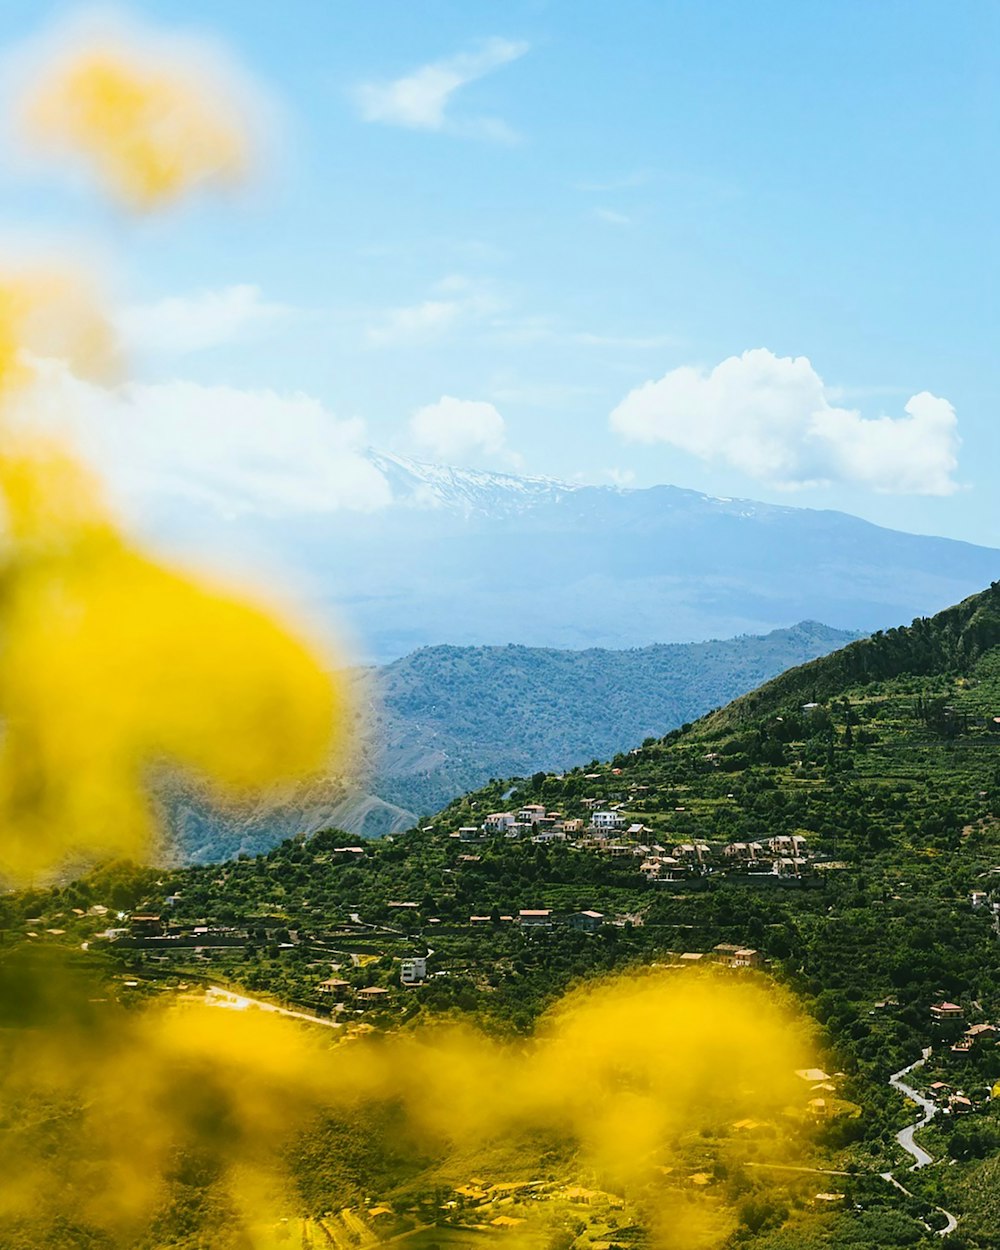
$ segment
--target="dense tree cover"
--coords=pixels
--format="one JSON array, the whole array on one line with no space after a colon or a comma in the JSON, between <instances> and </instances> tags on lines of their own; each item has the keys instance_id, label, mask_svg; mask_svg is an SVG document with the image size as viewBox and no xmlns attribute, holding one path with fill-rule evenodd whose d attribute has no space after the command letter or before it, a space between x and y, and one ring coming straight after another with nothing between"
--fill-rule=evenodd
<instances>
[{"instance_id":1,"label":"dense tree cover","mask_svg":"<svg viewBox=\"0 0 1000 1250\"><path fill-rule=\"evenodd\" d=\"M382 797L414 812L435 812L456 795L480 785L490 777L563 769L594 755L607 757L652 735L658 736L733 699L786 669L845 644L852 635L814 622L803 622L791 628L722 641L661 645L621 650L594 648L578 651L520 646L426 647L374 672L375 719L372 750L372 789Z\"/></svg>"},{"instance_id":2,"label":"dense tree cover","mask_svg":"<svg viewBox=\"0 0 1000 1250\"><path fill-rule=\"evenodd\" d=\"M730 726L759 718L798 701L824 701L838 696L851 687L901 676L922 677L969 674L983 656L1000 643L1000 582L994 582L988 590L970 597L931 618L917 618L910 626L882 631L847 646L829 656L791 670L731 704L710 721L717 726Z\"/></svg>"},{"instance_id":3,"label":"dense tree cover","mask_svg":"<svg viewBox=\"0 0 1000 1250\"><path fill-rule=\"evenodd\" d=\"M940 1245L938 1205L964 1217L949 1250L998 1245L1000 1225L993 1198L1000 1125L986 1091L1000 1074L994 1041L957 1056L949 1049L969 1021L1000 1021L1000 948L989 902L1000 895L1000 708L999 589L995 588L949 612L821 660L771 683L748 701L610 759L567 771L488 783L417 828L389 839L360 842L334 830L287 841L262 856L159 873L113 865L68 886L3 899L3 924L13 941L32 922L65 926L68 942L95 933L92 904L167 912L179 924L230 924L250 934L245 946L175 956L111 946L109 955L150 984L209 976L312 1009L330 1010L317 986L332 971L355 987L391 987L387 1005L363 1018L384 1027L404 1027L427 1014L460 1013L497 1032L527 1032L552 999L582 978L728 942L755 947L769 962L768 974L791 987L816 1019L841 1094L861 1109L860 1116L832 1119L822 1133L825 1147L852 1179L837 1179L842 1204L822 1214L802 1200L748 1193L735 1243L763 1248ZM451 835L494 811L535 800L572 818L598 800L646 826L665 847L694 840L712 845L795 833L806 838L817 867L800 881L754 880L718 870L665 885L643 880L634 857L613 858L591 849L494 837L470 843ZM908 1200L878 1179L878 1172L901 1163L893 1132L914 1116L886 1081L930 1044L934 1054L917 1083L939 1080L975 1094L973 1113L927 1131L929 1149L945 1162L906 1179L916 1197ZM607 920L594 934L562 924L530 933L502 919L522 908L551 908L558 918L589 908ZM399 957L431 951L433 977L416 991L399 986ZM965 1021L935 1023L929 1008L944 997L963 1005ZM303 1161L303 1183L317 1201L325 1182ZM321 1130L303 1159L322 1153ZM470 928L471 915L492 917Z\"/></svg>"}]
</instances>

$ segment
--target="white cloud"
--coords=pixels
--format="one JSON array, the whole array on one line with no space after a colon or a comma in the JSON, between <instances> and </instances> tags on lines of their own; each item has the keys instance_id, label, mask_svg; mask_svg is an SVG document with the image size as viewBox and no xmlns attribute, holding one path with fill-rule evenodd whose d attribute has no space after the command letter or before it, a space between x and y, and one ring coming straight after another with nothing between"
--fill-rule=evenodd
<instances>
[{"instance_id":1,"label":"white cloud","mask_svg":"<svg viewBox=\"0 0 1000 1250\"><path fill-rule=\"evenodd\" d=\"M238 284L215 290L205 290L191 295L170 297L149 304L127 307L116 317L116 326L123 345L129 351L162 355L179 356L238 341L256 334L288 316L292 310L284 305L265 301L258 287L248 284Z\"/></svg>"},{"instance_id":2,"label":"white cloud","mask_svg":"<svg viewBox=\"0 0 1000 1250\"><path fill-rule=\"evenodd\" d=\"M960 441L954 409L949 402L923 391L904 404L904 416L865 418L857 410L833 406L831 393L806 357L778 357L761 348L728 358L709 371L691 367L680 367L631 391L610 415L611 427L627 439L647 443L664 442L707 460L723 462L753 477L783 487L802 487L837 482L858 484L883 493L947 495L959 488L953 478Z\"/></svg>"},{"instance_id":3,"label":"white cloud","mask_svg":"<svg viewBox=\"0 0 1000 1250\"><path fill-rule=\"evenodd\" d=\"M117 497L128 506L155 507L168 500L186 499L209 505L226 516L253 513L275 516L330 512L340 509L371 511L391 503L389 484L363 454L365 428L359 419L339 420L315 399L302 394L283 395L267 390L251 391L179 381L150 385L129 384L110 391L78 380L56 364L44 364L40 383L24 395L21 420L70 437L82 454L102 472Z\"/></svg>"},{"instance_id":4,"label":"white cloud","mask_svg":"<svg viewBox=\"0 0 1000 1250\"><path fill-rule=\"evenodd\" d=\"M438 402L419 408L411 418L409 428L414 443L421 453L446 463L461 464L473 461L494 460L516 465L520 459L506 447L506 422L494 405L488 402L463 400L445 395Z\"/></svg>"},{"instance_id":5,"label":"white cloud","mask_svg":"<svg viewBox=\"0 0 1000 1250\"><path fill-rule=\"evenodd\" d=\"M484 42L477 51L461 53L453 57L425 65L402 77L388 82L360 84L352 95L364 121L432 131L449 130L502 141L509 141L516 136L501 120L483 117L456 121L448 114L452 95L465 85L522 56L528 51L528 43L494 37Z\"/></svg>"},{"instance_id":6,"label":"white cloud","mask_svg":"<svg viewBox=\"0 0 1000 1250\"><path fill-rule=\"evenodd\" d=\"M365 331L367 342L376 347L420 345L436 341L445 337L462 323L472 322L494 313L501 305L494 295L480 284L462 274L450 274L433 285L430 297L416 304L387 309L378 314Z\"/></svg>"},{"instance_id":7,"label":"white cloud","mask_svg":"<svg viewBox=\"0 0 1000 1250\"><path fill-rule=\"evenodd\" d=\"M390 309L383 313L377 322L366 330L367 341L374 346L391 346L414 343L423 343L441 337L457 323L463 312L463 303L456 300L427 300L418 304Z\"/></svg>"}]
</instances>

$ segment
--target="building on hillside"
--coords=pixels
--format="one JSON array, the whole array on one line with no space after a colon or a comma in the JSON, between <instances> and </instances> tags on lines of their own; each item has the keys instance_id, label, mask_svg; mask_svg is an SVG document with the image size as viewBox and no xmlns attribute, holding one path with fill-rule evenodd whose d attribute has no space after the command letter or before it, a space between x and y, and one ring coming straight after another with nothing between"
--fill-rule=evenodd
<instances>
[{"instance_id":1,"label":"building on hillside","mask_svg":"<svg viewBox=\"0 0 1000 1250\"><path fill-rule=\"evenodd\" d=\"M349 982L338 978L330 978L321 982L317 986L317 992L331 997L337 1000L342 1000L350 988Z\"/></svg>"},{"instance_id":2,"label":"building on hillside","mask_svg":"<svg viewBox=\"0 0 1000 1250\"><path fill-rule=\"evenodd\" d=\"M986 892L980 891L972 891L970 894L970 902L973 909L977 909L985 906L988 900L988 896Z\"/></svg>"},{"instance_id":3,"label":"building on hillside","mask_svg":"<svg viewBox=\"0 0 1000 1250\"><path fill-rule=\"evenodd\" d=\"M496 833L505 832L517 823L514 814L510 812L500 812L487 815L483 823L483 830L488 833Z\"/></svg>"},{"instance_id":4,"label":"building on hillside","mask_svg":"<svg viewBox=\"0 0 1000 1250\"><path fill-rule=\"evenodd\" d=\"M516 817L518 823L529 825L533 825L544 819L546 815L546 810L543 804L527 804L518 811Z\"/></svg>"},{"instance_id":5,"label":"building on hillside","mask_svg":"<svg viewBox=\"0 0 1000 1250\"><path fill-rule=\"evenodd\" d=\"M773 854L778 855L798 856L804 854L806 847L806 839L799 835L780 835L768 839L768 847Z\"/></svg>"},{"instance_id":6,"label":"building on hillside","mask_svg":"<svg viewBox=\"0 0 1000 1250\"><path fill-rule=\"evenodd\" d=\"M964 1010L960 1005L946 1001L942 1001L930 1007L930 1013L932 1018L937 1021L950 1020L960 1020L964 1018Z\"/></svg>"},{"instance_id":7,"label":"building on hillside","mask_svg":"<svg viewBox=\"0 0 1000 1250\"><path fill-rule=\"evenodd\" d=\"M741 947L735 944L719 943L711 953L712 959L723 966L735 968L758 967L763 961L757 949Z\"/></svg>"},{"instance_id":8,"label":"building on hillside","mask_svg":"<svg viewBox=\"0 0 1000 1250\"><path fill-rule=\"evenodd\" d=\"M421 983L427 979L427 962L426 957L409 957L401 960L400 980L403 985L415 985Z\"/></svg>"},{"instance_id":9,"label":"building on hillside","mask_svg":"<svg viewBox=\"0 0 1000 1250\"><path fill-rule=\"evenodd\" d=\"M532 843L539 844L543 844L558 841L566 841L566 835L562 828L555 827L545 828L539 823L534 826L538 831L531 838Z\"/></svg>"},{"instance_id":10,"label":"building on hillside","mask_svg":"<svg viewBox=\"0 0 1000 1250\"><path fill-rule=\"evenodd\" d=\"M979 1044L995 1038L997 1031L996 1026L988 1023L982 1023L969 1026L962 1037L951 1048L952 1053L968 1053Z\"/></svg>"},{"instance_id":11,"label":"building on hillside","mask_svg":"<svg viewBox=\"0 0 1000 1250\"><path fill-rule=\"evenodd\" d=\"M384 1005L390 994L389 988L374 986L359 989L356 994L356 998L360 1006L365 1007Z\"/></svg>"},{"instance_id":12,"label":"building on hillside","mask_svg":"<svg viewBox=\"0 0 1000 1250\"><path fill-rule=\"evenodd\" d=\"M592 811L591 818L591 823L596 830L617 830L625 827L625 819L619 812L610 810Z\"/></svg>"},{"instance_id":13,"label":"building on hillside","mask_svg":"<svg viewBox=\"0 0 1000 1250\"><path fill-rule=\"evenodd\" d=\"M553 922L551 909L521 909L518 914L518 923L523 927L546 927L551 926Z\"/></svg>"},{"instance_id":14,"label":"building on hillside","mask_svg":"<svg viewBox=\"0 0 1000 1250\"><path fill-rule=\"evenodd\" d=\"M573 914L568 917L567 922L570 927L585 932L593 932L600 928L604 920L603 914L593 910L585 910Z\"/></svg>"},{"instance_id":15,"label":"building on hillside","mask_svg":"<svg viewBox=\"0 0 1000 1250\"><path fill-rule=\"evenodd\" d=\"M660 855L650 855L640 864L639 872L650 881L666 882L680 880L687 876L688 870L686 866L680 863L672 856Z\"/></svg>"},{"instance_id":16,"label":"building on hillside","mask_svg":"<svg viewBox=\"0 0 1000 1250\"><path fill-rule=\"evenodd\" d=\"M130 917L129 924L131 933L135 936L157 936L163 934L163 923L160 915L146 914L134 914Z\"/></svg>"},{"instance_id":17,"label":"building on hillside","mask_svg":"<svg viewBox=\"0 0 1000 1250\"><path fill-rule=\"evenodd\" d=\"M711 856L711 848L705 843L685 843L672 848L672 853L677 859L702 863Z\"/></svg>"},{"instance_id":18,"label":"building on hillside","mask_svg":"<svg viewBox=\"0 0 1000 1250\"><path fill-rule=\"evenodd\" d=\"M464 826L459 828L458 832L458 836L461 841L468 842L479 841L482 836L482 832L477 826Z\"/></svg>"}]
</instances>

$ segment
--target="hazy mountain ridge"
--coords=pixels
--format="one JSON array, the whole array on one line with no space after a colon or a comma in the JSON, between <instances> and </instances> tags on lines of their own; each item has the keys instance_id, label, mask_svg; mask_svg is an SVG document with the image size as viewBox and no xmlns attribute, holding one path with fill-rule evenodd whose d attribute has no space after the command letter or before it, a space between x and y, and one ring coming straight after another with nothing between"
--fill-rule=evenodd
<instances>
[{"instance_id":1,"label":"hazy mountain ridge","mask_svg":"<svg viewBox=\"0 0 1000 1250\"><path fill-rule=\"evenodd\" d=\"M693 644L667 644L622 651L595 649L579 652L518 646L467 648L448 646L425 648L382 668L355 672L362 762L361 776L350 783L330 776L272 801L263 800L229 813L220 811L200 789L174 781L166 789L166 819L185 858L205 861L266 848L295 833L331 826L371 837L412 826L419 815L435 812L460 794L496 777L567 768L593 758L603 758L685 723L793 665L842 645L855 636L811 621L763 636Z\"/></svg>"},{"instance_id":2,"label":"hazy mountain ridge","mask_svg":"<svg viewBox=\"0 0 1000 1250\"><path fill-rule=\"evenodd\" d=\"M518 646L466 648L445 646L422 649L378 671L375 680L381 714L374 727L373 789L395 803L429 813L470 786L469 778L526 774L569 767L592 758L603 758L693 719L803 659L828 652L855 636L812 621L763 636L688 644L663 644L627 650L592 649L576 652Z\"/></svg>"},{"instance_id":3,"label":"hazy mountain ridge","mask_svg":"<svg viewBox=\"0 0 1000 1250\"><path fill-rule=\"evenodd\" d=\"M384 662L445 638L455 645L521 645L578 649L596 646L618 648L765 633L798 620L821 620L836 628L868 632L940 610L1000 576L1000 550L886 529L843 513L718 498L669 485L640 489L562 483L550 479L441 467L370 453L392 488L394 505L365 516L335 512L294 522L258 523L262 546L277 546L304 568L327 612L343 619L373 661Z\"/></svg>"}]
</instances>

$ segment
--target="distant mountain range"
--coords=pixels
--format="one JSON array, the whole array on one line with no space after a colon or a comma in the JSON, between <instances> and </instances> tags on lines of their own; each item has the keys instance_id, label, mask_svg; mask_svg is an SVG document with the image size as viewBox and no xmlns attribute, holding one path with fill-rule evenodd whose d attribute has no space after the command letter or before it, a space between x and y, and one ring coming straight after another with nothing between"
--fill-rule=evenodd
<instances>
[{"instance_id":1,"label":"distant mountain range","mask_svg":"<svg viewBox=\"0 0 1000 1250\"><path fill-rule=\"evenodd\" d=\"M656 645L640 649L571 651L522 647L426 647L383 667L355 672L357 700L364 712L360 722L362 773L351 785L331 776L276 800L260 802L237 813L221 814L197 790L174 783L166 788L165 818L185 859L212 860L267 848L293 833L331 826L371 836L413 826L419 815L434 813L460 794L494 778L559 770L597 758L606 758L696 718L795 665L843 646L858 636L810 621L763 636L690 644Z\"/></svg>"},{"instance_id":2,"label":"distant mountain range","mask_svg":"<svg viewBox=\"0 0 1000 1250\"><path fill-rule=\"evenodd\" d=\"M643 489L572 485L550 479L441 467L374 452L368 458L392 489L393 504L371 514L337 511L292 520L259 518L230 522L231 533L252 550L269 550L306 577L313 593L333 620L343 620L367 660L383 663L423 646L508 644L566 648L640 646L763 633L806 619L866 633L936 611L1000 577L1000 551L957 541L896 532L842 513L717 498L667 485Z\"/></svg>"}]
</instances>

